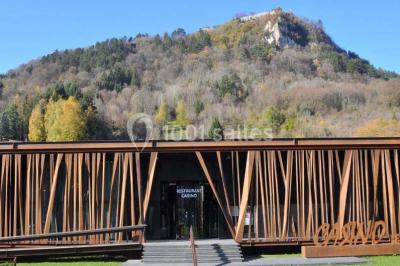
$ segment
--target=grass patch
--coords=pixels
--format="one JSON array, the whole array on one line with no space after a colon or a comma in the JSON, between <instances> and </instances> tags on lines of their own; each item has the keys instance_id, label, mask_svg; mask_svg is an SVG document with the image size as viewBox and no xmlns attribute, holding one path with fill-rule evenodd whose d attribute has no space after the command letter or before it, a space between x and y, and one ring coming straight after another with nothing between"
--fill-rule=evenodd
<instances>
[{"instance_id":1,"label":"grass patch","mask_svg":"<svg viewBox=\"0 0 400 266\"><path fill-rule=\"evenodd\" d=\"M368 265L385 266L400 265L400 256L392 256L389 255L385 256L376 256L366 257L372 262L366 265L370 266Z\"/></svg>"},{"instance_id":2,"label":"grass patch","mask_svg":"<svg viewBox=\"0 0 400 266\"><path fill-rule=\"evenodd\" d=\"M49 265L64 266L93 266L97 265L104 266L118 266L122 265L122 262L118 262L112 261L114 262L107 261L109 262L103 261L105 262L97 261L84 261L64 262L60 262L49 261L45 262L33 262L17 263L18 266L20 265L31 266L45 266Z\"/></svg>"},{"instance_id":3,"label":"grass patch","mask_svg":"<svg viewBox=\"0 0 400 266\"><path fill-rule=\"evenodd\" d=\"M371 262L370 263L358 264L346 264L344 265L360 266L364 265L365 266L385 266L400 265L400 256L398 255L388 255L386 256L375 256L361 257L367 259ZM265 254L261 256L264 258L271 258L269 259L276 258L286 258L297 257L301 257L301 254L297 253L293 254Z\"/></svg>"},{"instance_id":4,"label":"grass patch","mask_svg":"<svg viewBox=\"0 0 400 266\"><path fill-rule=\"evenodd\" d=\"M279 258L286 258L297 257L301 257L301 254L295 253L291 254L266 254L261 256L264 258L268 258L272 259Z\"/></svg>"},{"instance_id":5,"label":"grass patch","mask_svg":"<svg viewBox=\"0 0 400 266\"><path fill-rule=\"evenodd\" d=\"M24 261L16 263L19 266L45 266L49 265L62 266L93 266L97 265L104 266L120 266L127 259L123 257L96 256L90 256L88 257L75 257L55 258L51 258L39 260L31 261Z\"/></svg>"}]
</instances>

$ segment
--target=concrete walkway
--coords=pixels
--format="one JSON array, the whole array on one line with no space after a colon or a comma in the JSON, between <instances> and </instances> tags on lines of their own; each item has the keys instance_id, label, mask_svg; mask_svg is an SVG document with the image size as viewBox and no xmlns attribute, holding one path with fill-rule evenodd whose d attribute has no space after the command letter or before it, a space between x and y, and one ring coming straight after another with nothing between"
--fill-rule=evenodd
<instances>
[{"instance_id":1,"label":"concrete walkway","mask_svg":"<svg viewBox=\"0 0 400 266\"><path fill-rule=\"evenodd\" d=\"M347 257L325 258L315 258L307 259L300 256L292 256L294 257L270 258L247 258L244 262L240 263L229 263L219 264L221 265L240 266L244 265L255 266L263 266L292 265L321 265L344 264L348 265L355 264L362 264L367 263L370 261L364 258L352 257ZM129 266L148 265L152 266L161 265L163 264L145 264L138 260L129 260L122 265L124 266ZM175 265L179 266L188 265L188 266L193 264L168 264L171 265ZM207 266L211 264L198 264L201 265Z\"/></svg>"},{"instance_id":2,"label":"concrete walkway","mask_svg":"<svg viewBox=\"0 0 400 266\"><path fill-rule=\"evenodd\" d=\"M362 264L370 262L366 258L352 257L319 258L304 258L300 255L278 256L270 255L272 256L264 258L260 257L245 257L245 261L238 263L229 263L217 264L219 265L240 266L244 265L255 266L261 266L296 265L327 265L338 264L336 265L344 264L348 265L355 264ZM152 246L177 246L188 245L188 240L176 241L178 240L166 240L162 241L158 240L156 241L148 241L143 245ZM208 239L204 240L196 240L196 246L216 244L226 244L237 243L230 239ZM164 264L145 264L140 260L129 260L122 264L125 266L147 266L166 265ZM184 266L185 265L191 266L192 264L171 264L170 265ZM215 264L205 264L199 263L199 265L210 266Z\"/></svg>"},{"instance_id":3,"label":"concrete walkway","mask_svg":"<svg viewBox=\"0 0 400 266\"><path fill-rule=\"evenodd\" d=\"M147 246L166 246L164 245L173 246L186 246L190 244L189 240L163 240L151 241L151 240L146 242L142 245ZM235 240L229 239L200 239L195 241L196 245L196 246L203 245L208 245L217 244L221 245L226 244L236 244Z\"/></svg>"}]
</instances>

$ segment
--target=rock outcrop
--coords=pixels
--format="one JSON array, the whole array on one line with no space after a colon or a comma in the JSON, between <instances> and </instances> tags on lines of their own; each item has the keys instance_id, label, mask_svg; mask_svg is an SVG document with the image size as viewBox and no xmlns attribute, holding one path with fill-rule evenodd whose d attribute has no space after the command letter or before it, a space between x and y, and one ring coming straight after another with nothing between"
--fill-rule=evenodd
<instances>
[{"instance_id":1,"label":"rock outcrop","mask_svg":"<svg viewBox=\"0 0 400 266\"><path fill-rule=\"evenodd\" d=\"M291 12L284 12L282 9L278 8L268 12L264 12L247 16L241 17L240 20L243 24L250 21L256 21L264 23L264 40L269 44L281 48L286 48L295 45L305 46L314 44L323 43L336 46L324 31L321 22L314 22L297 17Z\"/></svg>"}]
</instances>

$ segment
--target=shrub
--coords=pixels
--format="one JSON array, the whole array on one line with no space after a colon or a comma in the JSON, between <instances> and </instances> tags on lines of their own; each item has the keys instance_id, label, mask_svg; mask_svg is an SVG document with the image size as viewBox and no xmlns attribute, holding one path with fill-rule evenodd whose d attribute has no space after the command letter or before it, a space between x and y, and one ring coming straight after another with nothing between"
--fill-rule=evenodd
<instances>
[{"instance_id":1,"label":"shrub","mask_svg":"<svg viewBox=\"0 0 400 266\"><path fill-rule=\"evenodd\" d=\"M353 136L362 137L375 137L400 136L400 123L397 119L392 119L388 120L388 119L379 118L371 121L369 121L354 130L353 135Z\"/></svg>"},{"instance_id":2,"label":"shrub","mask_svg":"<svg viewBox=\"0 0 400 266\"><path fill-rule=\"evenodd\" d=\"M218 96L222 99L225 95L225 94L229 93L234 96L239 97L241 93L243 85L241 80L237 74L233 74L231 75L225 75L218 81L214 84L214 86L217 91Z\"/></svg>"},{"instance_id":3,"label":"shrub","mask_svg":"<svg viewBox=\"0 0 400 266\"><path fill-rule=\"evenodd\" d=\"M217 118L214 118L212 121L211 125L209 129L208 134L209 138L216 140L219 140L224 139L224 130L221 124Z\"/></svg>"}]
</instances>

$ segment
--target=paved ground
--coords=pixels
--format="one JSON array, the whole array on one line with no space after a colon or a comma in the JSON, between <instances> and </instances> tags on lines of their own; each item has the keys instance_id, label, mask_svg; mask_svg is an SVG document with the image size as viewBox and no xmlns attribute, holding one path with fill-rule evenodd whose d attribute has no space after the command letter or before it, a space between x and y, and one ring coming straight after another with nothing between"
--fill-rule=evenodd
<instances>
[{"instance_id":1,"label":"paved ground","mask_svg":"<svg viewBox=\"0 0 400 266\"><path fill-rule=\"evenodd\" d=\"M333 264L361 264L370 262L366 259L355 257L347 257L325 258L318 258L306 259L300 256L296 257L279 258L247 258L245 262L239 263L229 263L219 264L221 265L240 266L244 265L255 266L262 266L293 265L310 265ZM129 260L122 265L127 266L152 265L156 266L158 264L144 264L139 260ZM187 265L193 265L191 264L168 264L171 265L176 265L180 266ZM199 264L206 266L211 264Z\"/></svg>"},{"instance_id":2,"label":"paved ground","mask_svg":"<svg viewBox=\"0 0 400 266\"><path fill-rule=\"evenodd\" d=\"M188 240L181 240L183 241L177 240L158 240L156 241L148 241L143 244L146 246L165 246L166 244L169 246L186 246L190 244ZM235 240L229 239L198 239L200 240L196 240L196 246L203 245L221 244L219 245L227 244L236 244Z\"/></svg>"},{"instance_id":3,"label":"paved ground","mask_svg":"<svg viewBox=\"0 0 400 266\"><path fill-rule=\"evenodd\" d=\"M364 258L352 257L346 257L324 258L311 258L307 259L300 256L277 257L265 258L257 257L249 258L245 258L245 261L241 263L224 263L218 265L241 266L247 265L252 266L273 266L283 265L287 266L294 265L308 265L347 264L360 264L367 263L370 261ZM173 246L188 245L188 241L184 241L168 240L162 241L159 240L155 241L148 241L143 245L162 246L166 246L164 245ZM219 239L208 239L204 240L196 240L196 245L208 245L225 243L226 244L237 243L230 239L223 240ZM158 264L145 264L138 260L129 260L122 265L124 266L142 266L147 265L151 266L155 266ZM181 266L188 265L192 266L192 264L183 264L168 264L172 266L174 265ZM206 266L213 264L198 264Z\"/></svg>"}]
</instances>

